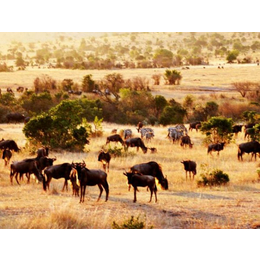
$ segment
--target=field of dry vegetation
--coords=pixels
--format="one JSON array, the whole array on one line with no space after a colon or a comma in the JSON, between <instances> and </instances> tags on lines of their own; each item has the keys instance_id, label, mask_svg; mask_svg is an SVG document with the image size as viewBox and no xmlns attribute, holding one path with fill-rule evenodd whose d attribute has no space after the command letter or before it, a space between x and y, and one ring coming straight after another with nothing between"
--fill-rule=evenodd
<instances>
[{"instance_id":1,"label":"field of dry vegetation","mask_svg":"<svg viewBox=\"0 0 260 260\"><path fill-rule=\"evenodd\" d=\"M199 132L191 131L190 135L195 147L191 149L187 148L183 149L177 144L172 144L167 138L167 127L154 127L155 137L150 143L146 142L147 147L156 147L158 151L154 154L149 153L136 152L135 148L129 148L132 154L126 157L112 158L108 180L110 191L108 202L104 201L105 195L103 194L100 201L96 202L99 191L98 187L87 187L86 201L82 204L79 203L79 197L72 196L71 186L68 192L62 192L63 179L51 181L50 191L44 192L41 184L36 183L33 179L29 185L24 180L19 187L15 182L11 186L9 177L10 171L8 167L4 167L3 159L0 168L0 183L1 187L0 198L0 228L25 229L74 228L111 229L114 221L120 225L133 216L146 224L144 228L167 229L250 229L259 227L260 185L257 169L260 167L259 160L251 162L246 154L242 163L237 161L237 144L244 142L242 133L220 153L219 157L213 152L213 156L207 155L207 149L202 143L204 136ZM136 164L152 160L158 162L162 167L163 173L167 176L169 183L169 190L165 191L159 188L158 195L158 202L148 203L149 195L145 188L140 188L137 194L137 203L133 203L133 189L129 192L123 171ZM113 128L122 129L128 127L132 129L135 136L139 136L134 126L127 126L103 123L104 136L97 138L92 138L84 153L62 153L50 152L50 157L57 156L56 164L66 162L75 162L85 160L88 168L102 168L97 159L98 151L104 146L107 137ZM229 184L223 187L198 187L197 182L201 174L213 169L220 169L229 175L230 180ZM20 147L25 147L26 140L22 132L23 124L10 125L5 124L1 126L1 137L12 138L17 142ZM194 159L197 163L197 175L194 181L186 181L183 166L180 162L186 159ZM34 156L24 149L20 154L14 153L13 160L18 160Z\"/></svg>"},{"instance_id":2,"label":"field of dry vegetation","mask_svg":"<svg viewBox=\"0 0 260 260\"><path fill-rule=\"evenodd\" d=\"M135 148L129 148L130 154L126 157L112 158L108 175L108 181L110 189L109 199L106 203L104 191L100 201L96 202L99 192L98 186L88 187L85 202L79 204L79 197L72 196L72 190L70 186L68 192L62 192L63 179L50 181L50 191L44 192L41 184L32 179L29 185L23 180L20 186L14 181L14 185L10 184L10 168L4 166L3 160L0 161L0 229L111 229L114 222L121 225L132 217L137 218L145 224L145 228L164 229L251 229L260 227L260 178L257 171L260 167L259 157L256 161L250 161L250 157L246 154L242 163L237 160L237 144L244 143L243 133L239 133L237 137L221 151L219 157L213 152L213 156L207 155L207 148L203 143L204 135L194 130L189 134L194 145L192 149L179 147L181 145L171 143L167 138L167 127L159 126L150 126L154 129L155 137L151 142L144 141L147 147L157 147L157 153L151 153L143 154L141 150L137 152ZM163 79L159 86L153 86L152 75L156 73L164 73L165 69L135 69L109 70L74 70L38 68L27 68L23 71L5 72L0 72L0 85L3 94L8 86L16 90L17 85L32 88L34 79L45 73L58 81L68 78L80 84L85 75L92 74L94 80L102 79L105 75L116 72L122 74L125 80L137 76L149 78L151 90L154 95L163 95L168 99L172 98L181 103L189 93L195 97L196 103L210 101L227 104L223 107L229 109L229 105L233 104L232 109L239 109L240 105L247 106L247 101L243 100L240 95L232 86L233 82L245 81L260 82L260 67L255 64L224 64L226 60L220 59L207 66L190 66L190 69L174 68L181 71L182 75L181 85L175 86L164 85ZM137 202L133 203L133 189L129 192L126 178L122 173L135 164L156 160L161 166L163 171L169 182L169 190L158 190L158 202L148 203L150 194L142 187L137 194ZM119 125L103 122L103 137L91 138L90 145L86 145L84 153L75 153L50 151L50 157L56 156L58 160L54 164L66 162L80 162L84 159L89 169L101 169L101 165L97 160L98 152L104 147L107 136L111 134L111 129L132 129L135 136L140 136L134 125ZM26 148L26 139L22 131L24 124L0 124L0 138L15 140L22 149L21 153L14 153L12 160L18 160L35 157ZM213 170L218 169L229 175L230 181L226 186L216 187L197 187L197 181L202 177L199 175ZM183 166L180 162L186 159L197 161L197 174L194 181L186 181ZM217 69L220 62L224 69Z\"/></svg>"}]
</instances>

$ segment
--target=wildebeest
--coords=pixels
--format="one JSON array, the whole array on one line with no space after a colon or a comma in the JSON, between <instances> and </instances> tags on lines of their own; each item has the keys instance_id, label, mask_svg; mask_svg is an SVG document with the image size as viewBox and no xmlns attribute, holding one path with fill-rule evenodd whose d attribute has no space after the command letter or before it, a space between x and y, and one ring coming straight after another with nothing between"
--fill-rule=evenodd
<instances>
[{"instance_id":1,"label":"wildebeest","mask_svg":"<svg viewBox=\"0 0 260 260\"><path fill-rule=\"evenodd\" d=\"M217 155L219 155L219 152L224 149L225 142L219 142L221 143L217 143L209 144L208 147L207 154L211 153L210 154L212 155L212 151L217 151Z\"/></svg>"},{"instance_id":2,"label":"wildebeest","mask_svg":"<svg viewBox=\"0 0 260 260\"><path fill-rule=\"evenodd\" d=\"M181 137L181 141L180 145L185 147L187 144L191 149L193 147L193 143L191 141L190 136L186 135L187 136L183 136Z\"/></svg>"},{"instance_id":3,"label":"wildebeest","mask_svg":"<svg viewBox=\"0 0 260 260\"><path fill-rule=\"evenodd\" d=\"M7 149L4 149L3 153L2 158L4 161L5 162L5 166L9 165L10 160L12 156L12 152L8 149L10 148L5 148Z\"/></svg>"},{"instance_id":4,"label":"wildebeest","mask_svg":"<svg viewBox=\"0 0 260 260\"><path fill-rule=\"evenodd\" d=\"M155 177L154 177L150 175L144 175L136 174L131 172L122 173L126 176L127 176L128 181L128 185L132 185L134 189L134 198L133 202L136 202L136 195L137 187L148 187L150 190L150 198L149 202L151 202L153 193L155 194L155 202L157 202L157 189L155 181Z\"/></svg>"},{"instance_id":5,"label":"wildebeest","mask_svg":"<svg viewBox=\"0 0 260 260\"><path fill-rule=\"evenodd\" d=\"M25 116L22 114L18 112L13 112L15 113L9 113L6 115L7 123L13 122L15 123L20 122L24 122Z\"/></svg>"},{"instance_id":6,"label":"wildebeest","mask_svg":"<svg viewBox=\"0 0 260 260\"><path fill-rule=\"evenodd\" d=\"M184 161L180 162L184 165L184 169L186 172L186 181L187 179L187 175L189 172L189 177L191 180L191 172L193 175L193 179L197 172L196 171L196 162L189 160Z\"/></svg>"},{"instance_id":7,"label":"wildebeest","mask_svg":"<svg viewBox=\"0 0 260 260\"><path fill-rule=\"evenodd\" d=\"M20 185L20 184L17 177L19 173L21 177L23 173L24 174L28 174L26 173L32 174L32 172L41 183L44 179L37 166L37 163L34 157L29 159L25 159L21 161L17 161L12 163L10 166L10 180L12 184L13 182L13 176L15 175L16 182Z\"/></svg>"},{"instance_id":8,"label":"wildebeest","mask_svg":"<svg viewBox=\"0 0 260 260\"><path fill-rule=\"evenodd\" d=\"M250 141L252 142L243 143L239 144L238 147L238 156L237 154L238 160L239 160L243 161L243 157L242 157L244 153L252 153L251 161L254 155L256 161L256 154L259 153L260 153L260 143L256 141Z\"/></svg>"},{"instance_id":9,"label":"wildebeest","mask_svg":"<svg viewBox=\"0 0 260 260\"><path fill-rule=\"evenodd\" d=\"M24 87L20 86L18 86L16 90L18 91L16 92L23 92L24 91Z\"/></svg>"},{"instance_id":10,"label":"wildebeest","mask_svg":"<svg viewBox=\"0 0 260 260\"><path fill-rule=\"evenodd\" d=\"M0 143L0 149L5 149L9 148L7 149L12 150L16 152L19 152L20 150L17 145L15 141L13 140L1 140Z\"/></svg>"},{"instance_id":11,"label":"wildebeest","mask_svg":"<svg viewBox=\"0 0 260 260\"><path fill-rule=\"evenodd\" d=\"M111 154L110 156L109 152L106 152L104 151L102 149L98 155L98 161L100 161L102 163L104 171L106 172L106 168L107 168L107 172L109 172L109 167L111 158Z\"/></svg>"},{"instance_id":12,"label":"wildebeest","mask_svg":"<svg viewBox=\"0 0 260 260\"><path fill-rule=\"evenodd\" d=\"M193 131L191 130L196 129L197 132L200 126L201 126L201 122L199 121L194 122L190 123L189 127L189 131Z\"/></svg>"},{"instance_id":13,"label":"wildebeest","mask_svg":"<svg viewBox=\"0 0 260 260\"><path fill-rule=\"evenodd\" d=\"M115 143L119 142L123 145L124 145L124 141L123 140L119 134L115 134L107 137L106 144L110 143L111 142L117 142Z\"/></svg>"},{"instance_id":14,"label":"wildebeest","mask_svg":"<svg viewBox=\"0 0 260 260\"><path fill-rule=\"evenodd\" d=\"M148 148L144 145L144 143L141 138L137 137L135 138L131 138L126 140L125 143L127 150L129 146L130 147L137 147L137 151L139 151L139 146L142 149L143 153L146 153Z\"/></svg>"},{"instance_id":15,"label":"wildebeest","mask_svg":"<svg viewBox=\"0 0 260 260\"><path fill-rule=\"evenodd\" d=\"M140 129L143 127L143 123L142 122L138 122L137 126L137 130L139 134Z\"/></svg>"},{"instance_id":16,"label":"wildebeest","mask_svg":"<svg viewBox=\"0 0 260 260\"><path fill-rule=\"evenodd\" d=\"M49 189L49 185L52 178L57 179L63 178L65 179L62 191L64 191L65 187L68 192L68 180L70 179L70 175L72 168L72 164L68 163L64 163L62 164L54 165L49 167L44 170L44 175L46 175L47 179L48 180L43 179L43 188L46 192L47 188Z\"/></svg>"},{"instance_id":17,"label":"wildebeest","mask_svg":"<svg viewBox=\"0 0 260 260\"><path fill-rule=\"evenodd\" d=\"M42 147L38 149L37 152L37 158L44 157L44 156L48 156L49 154L49 148L47 147Z\"/></svg>"},{"instance_id":18,"label":"wildebeest","mask_svg":"<svg viewBox=\"0 0 260 260\"><path fill-rule=\"evenodd\" d=\"M79 196L79 185L77 183L77 178L78 180L77 174L77 170L74 168L72 168L70 175L70 179L72 186L72 195Z\"/></svg>"},{"instance_id":19,"label":"wildebeest","mask_svg":"<svg viewBox=\"0 0 260 260\"><path fill-rule=\"evenodd\" d=\"M243 125L233 125L232 128L232 132L236 135L240 132L242 132L242 129Z\"/></svg>"},{"instance_id":20,"label":"wildebeest","mask_svg":"<svg viewBox=\"0 0 260 260\"><path fill-rule=\"evenodd\" d=\"M84 201L86 186L93 186L98 185L100 192L100 193L97 200L98 202L103 192L103 188L105 189L106 195L105 201L109 200L108 199L109 193L109 186L107 180L107 174L103 171L101 170L89 169L85 167L85 164L79 163L73 163L73 167L77 170L78 174L78 178L80 182L80 203L83 203Z\"/></svg>"},{"instance_id":21,"label":"wildebeest","mask_svg":"<svg viewBox=\"0 0 260 260\"><path fill-rule=\"evenodd\" d=\"M163 190L168 190L168 181L166 177L164 177L161 166L156 162L155 161L151 161L146 163L137 164L131 167L130 170L133 173L139 173L145 175L150 175L156 178L161 186Z\"/></svg>"}]
</instances>

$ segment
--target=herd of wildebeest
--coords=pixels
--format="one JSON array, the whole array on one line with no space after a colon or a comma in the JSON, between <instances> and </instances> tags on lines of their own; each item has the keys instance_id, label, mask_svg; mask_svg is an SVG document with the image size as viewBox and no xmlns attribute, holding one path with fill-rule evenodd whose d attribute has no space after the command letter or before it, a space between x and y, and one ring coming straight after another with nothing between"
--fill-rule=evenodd
<instances>
[{"instance_id":1,"label":"herd of wildebeest","mask_svg":"<svg viewBox=\"0 0 260 260\"><path fill-rule=\"evenodd\" d=\"M20 161L10 161L12 157L12 152L19 152L20 149L14 140L6 140L2 139L0 142L0 148L3 152L2 157L5 167L10 167L10 181L12 185L14 176L18 185L24 175L27 177L27 182L30 183L30 175L34 174L38 181L42 183L44 192L49 189L52 178L57 179L63 178L65 179L62 191L68 190L68 181L71 181L73 195L80 196L80 202L84 202L86 186L93 186L98 185L100 192L98 198L99 201L104 188L106 193L105 201L108 201L109 191L109 185L107 181L107 173L109 173L109 164L112 156L103 150L99 152L97 160L103 164L103 170L97 169L88 169L84 160L80 162L65 163L53 165L56 158L49 158L49 147L42 147L37 150L37 154L35 158L27 158ZM134 202L136 202L136 193L139 187L147 187L150 191L150 203L154 194L156 202L157 200L157 188L155 179L157 179L162 189L168 190L168 180L163 174L161 166L156 161L148 161L150 162L133 165L130 170L123 173L127 178L130 191L131 185L134 189ZM147 153L148 149L153 153L158 152L155 147L149 148L144 145L144 138L148 141L154 137L154 129L144 126L140 121L137 126L137 131L142 135L139 137L133 137L132 129L126 129L119 134L115 128L106 139L106 145L111 142L120 143L124 146L126 150L130 147L136 147L137 151L141 149L143 153ZM167 137L174 143L178 142L180 146L192 148L193 144L188 132L194 130L199 131L202 122L195 122L190 124L188 130L182 123L168 128L168 133ZM238 145L238 160L243 160L243 153L252 154L251 161L254 155L256 161L256 154L260 152L260 143L256 141L248 141ZM188 177L193 180L196 173L196 162L191 160L180 161L183 165L187 181ZM224 149L225 142L208 144L207 153L211 154L214 150L219 156L219 152ZM233 125L233 133L242 132L243 125ZM252 129L253 125L245 125L244 128L246 138L248 129Z\"/></svg>"}]
</instances>

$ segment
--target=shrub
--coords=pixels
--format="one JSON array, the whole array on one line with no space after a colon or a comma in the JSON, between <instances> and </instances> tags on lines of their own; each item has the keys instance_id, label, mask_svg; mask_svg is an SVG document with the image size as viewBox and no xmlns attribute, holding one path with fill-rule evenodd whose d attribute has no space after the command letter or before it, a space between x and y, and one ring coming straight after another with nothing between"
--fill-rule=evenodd
<instances>
[{"instance_id":1,"label":"shrub","mask_svg":"<svg viewBox=\"0 0 260 260\"><path fill-rule=\"evenodd\" d=\"M126 219L123 223L119 224L114 221L113 220L112 227L114 229L142 229L146 228L145 220L139 220L140 215L135 218L134 216L131 216L130 219ZM152 227L154 226L147 227L151 229L154 228Z\"/></svg>"},{"instance_id":2,"label":"shrub","mask_svg":"<svg viewBox=\"0 0 260 260\"><path fill-rule=\"evenodd\" d=\"M229 178L228 174L222 172L224 171L217 169L216 169L209 173L201 174L201 176L202 180L198 180L197 183L199 187L204 186L219 186L224 185L229 182Z\"/></svg>"}]
</instances>

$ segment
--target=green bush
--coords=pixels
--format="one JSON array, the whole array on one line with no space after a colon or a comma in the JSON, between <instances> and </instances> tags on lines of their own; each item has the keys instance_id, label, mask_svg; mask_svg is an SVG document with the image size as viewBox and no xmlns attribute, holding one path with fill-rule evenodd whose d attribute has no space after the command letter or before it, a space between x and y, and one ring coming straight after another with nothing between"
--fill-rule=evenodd
<instances>
[{"instance_id":1,"label":"green bush","mask_svg":"<svg viewBox=\"0 0 260 260\"><path fill-rule=\"evenodd\" d=\"M212 171L213 172L202 174L200 175L202 179L203 180L198 180L197 183L199 187L204 186L219 186L227 184L229 182L229 178L228 174L225 173L224 174L222 170L216 169Z\"/></svg>"},{"instance_id":2,"label":"green bush","mask_svg":"<svg viewBox=\"0 0 260 260\"><path fill-rule=\"evenodd\" d=\"M113 220L112 227L114 229L142 229L146 228L145 220L139 220L139 216L135 218L134 216L131 216L130 219L125 220L123 223L119 224L114 221ZM148 227L151 229L154 227L152 226Z\"/></svg>"}]
</instances>

